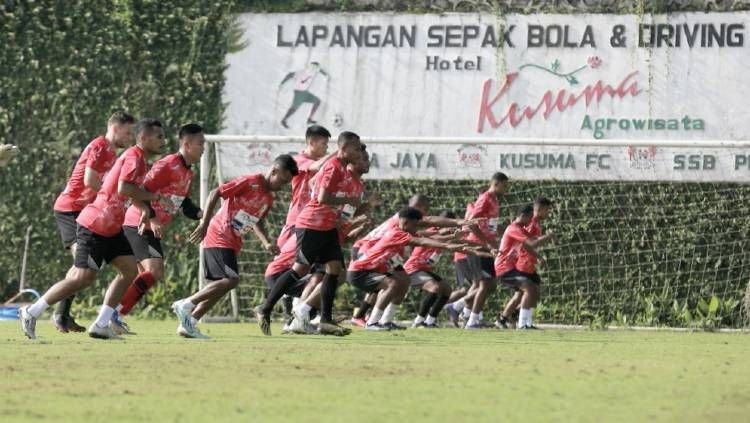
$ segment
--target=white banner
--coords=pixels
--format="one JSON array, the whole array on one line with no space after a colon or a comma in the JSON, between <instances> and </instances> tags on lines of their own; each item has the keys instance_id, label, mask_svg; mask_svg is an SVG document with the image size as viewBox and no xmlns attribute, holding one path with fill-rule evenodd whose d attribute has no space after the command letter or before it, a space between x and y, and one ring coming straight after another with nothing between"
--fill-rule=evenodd
<instances>
[{"instance_id":1,"label":"white banner","mask_svg":"<svg viewBox=\"0 0 750 423\"><path fill-rule=\"evenodd\" d=\"M403 178L426 179L488 179L494 171L502 171L513 179L530 180L663 181L718 182L750 182L750 148L737 146L725 147L706 142L701 147L679 146L651 146L644 143L605 145L595 142L580 141L583 145L565 145L565 141L554 145L530 142L525 144L477 143L446 143L442 141L423 140L419 142L399 142L365 141L371 156L371 169L367 179L394 179ZM224 180L255 172L266 172L276 155L287 153L296 154L304 147L301 140L274 139L269 141L248 143L230 142L217 143L221 173ZM222 136L211 136L210 141L222 140Z\"/></svg>"},{"instance_id":2,"label":"white banner","mask_svg":"<svg viewBox=\"0 0 750 423\"><path fill-rule=\"evenodd\" d=\"M682 13L670 15L516 15L498 16L483 14L409 15L395 14L244 14L240 17L247 45L242 51L229 55L224 99L228 104L223 134L302 135L309 121L316 121L335 132L346 128L367 137L400 136L600 139L603 145L609 139L750 140L750 123L746 110L750 63L747 35L748 12L729 13Z\"/></svg>"}]
</instances>

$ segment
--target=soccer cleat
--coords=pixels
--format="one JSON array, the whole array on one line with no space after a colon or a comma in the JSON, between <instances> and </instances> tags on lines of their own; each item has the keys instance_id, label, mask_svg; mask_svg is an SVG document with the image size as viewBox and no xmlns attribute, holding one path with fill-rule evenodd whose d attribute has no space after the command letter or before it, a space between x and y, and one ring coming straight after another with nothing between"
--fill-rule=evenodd
<instances>
[{"instance_id":1,"label":"soccer cleat","mask_svg":"<svg viewBox=\"0 0 750 423\"><path fill-rule=\"evenodd\" d=\"M525 325L525 326L517 328L517 330L542 330L542 329L533 325Z\"/></svg>"},{"instance_id":2,"label":"soccer cleat","mask_svg":"<svg viewBox=\"0 0 750 423\"><path fill-rule=\"evenodd\" d=\"M389 327L382 325L378 323L373 323L375 324L367 324L364 329L368 331L388 331L392 330Z\"/></svg>"},{"instance_id":3,"label":"soccer cleat","mask_svg":"<svg viewBox=\"0 0 750 423\"><path fill-rule=\"evenodd\" d=\"M454 327L459 328L459 312L455 310L452 306L447 306L446 309L447 314L450 322L452 323Z\"/></svg>"},{"instance_id":4,"label":"soccer cleat","mask_svg":"<svg viewBox=\"0 0 750 423\"><path fill-rule=\"evenodd\" d=\"M177 330L178 335L186 338L195 339L211 339L204 334L203 335L194 323L193 327L193 331L189 331L180 324Z\"/></svg>"},{"instance_id":5,"label":"soccer cleat","mask_svg":"<svg viewBox=\"0 0 750 423\"><path fill-rule=\"evenodd\" d=\"M189 332L191 332L193 328L192 317L189 311L184 306L184 300L178 300L172 304L172 308L178 318L180 325Z\"/></svg>"},{"instance_id":6,"label":"soccer cleat","mask_svg":"<svg viewBox=\"0 0 750 423\"><path fill-rule=\"evenodd\" d=\"M270 316L263 313L262 310L262 306L259 305L253 309L259 327L262 333L267 336L271 336L270 323Z\"/></svg>"},{"instance_id":7,"label":"soccer cleat","mask_svg":"<svg viewBox=\"0 0 750 423\"><path fill-rule=\"evenodd\" d=\"M115 334L120 335L134 335L135 333L131 331L128 325L121 318L120 314L115 310L109 322L110 329L111 328Z\"/></svg>"},{"instance_id":8,"label":"soccer cleat","mask_svg":"<svg viewBox=\"0 0 750 423\"><path fill-rule=\"evenodd\" d=\"M367 324L366 320L363 318L352 318L350 321L353 326L364 328Z\"/></svg>"},{"instance_id":9,"label":"soccer cleat","mask_svg":"<svg viewBox=\"0 0 750 423\"><path fill-rule=\"evenodd\" d=\"M115 333L109 326L101 327L97 326L95 322L89 327L88 332L89 336L96 339L103 339L107 340L111 339L118 340L123 339Z\"/></svg>"},{"instance_id":10,"label":"soccer cleat","mask_svg":"<svg viewBox=\"0 0 750 423\"><path fill-rule=\"evenodd\" d=\"M35 330L36 321L37 319L31 315L28 311L28 306L25 306L18 309L18 316L22 331L27 338L32 339L36 339Z\"/></svg>"},{"instance_id":11,"label":"soccer cleat","mask_svg":"<svg viewBox=\"0 0 750 423\"><path fill-rule=\"evenodd\" d=\"M503 318L498 318L494 323L494 325L496 328L505 330L509 329L508 323L507 319Z\"/></svg>"},{"instance_id":12,"label":"soccer cleat","mask_svg":"<svg viewBox=\"0 0 750 423\"><path fill-rule=\"evenodd\" d=\"M439 326L435 323L428 324L424 322L423 322L416 326L416 328L421 329L437 329L438 327Z\"/></svg>"},{"instance_id":13,"label":"soccer cleat","mask_svg":"<svg viewBox=\"0 0 750 423\"><path fill-rule=\"evenodd\" d=\"M58 331L62 333L75 332L85 332L86 328L82 326L77 324L72 317L62 315L55 313L52 318L53 324Z\"/></svg>"},{"instance_id":14,"label":"soccer cleat","mask_svg":"<svg viewBox=\"0 0 750 423\"><path fill-rule=\"evenodd\" d=\"M399 325L392 322L388 322L381 325L384 326L388 328L390 330L406 330L406 327L402 326Z\"/></svg>"},{"instance_id":15,"label":"soccer cleat","mask_svg":"<svg viewBox=\"0 0 750 423\"><path fill-rule=\"evenodd\" d=\"M333 323L321 322L319 325L318 332L322 335L344 336L349 335L350 331L347 330L347 329Z\"/></svg>"},{"instance_id":16,"label":"soccer cleat","mask_svg":"<svg viewBox=\"0 0 750 423\"><path fill-rule=\"evenodd\" d=\"M479 323L475 323L470 325L468 324L463 328L466 330L480 330L481 328L481 324Z\"/></svg>"}]
</instances>

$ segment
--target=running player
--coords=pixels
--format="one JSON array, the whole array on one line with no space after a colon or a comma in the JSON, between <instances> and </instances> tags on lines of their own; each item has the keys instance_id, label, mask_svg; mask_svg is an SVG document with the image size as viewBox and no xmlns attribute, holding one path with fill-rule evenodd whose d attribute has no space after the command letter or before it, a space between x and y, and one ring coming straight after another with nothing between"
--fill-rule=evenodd
<instances>
[{"instance_id":1,"label":"running player","mask_svg":"<svg viewBox=\"0 0 750 423\"><path fill-rule=\"evenodd\" d=\"M533 310L538 301L541 283L541 279L536 271L537 261L537 257L526 250L522 248L519 252L518 259L516 263L515 269L527 276L536 286L535 294L530 301L531 308L524 312L526 318L526 322L519 326L529 329L537 329L533 324ZM538 197L534 203L534 214L529 224L524 228L532 240L535 240L542 236L542 229L541 225L542 221L546 219L552 206L552 202L547 198L543 197ZM520 290L514 290L514 293L495 322L495 326L502 329L507 329L510 317L520 305L524 292Z\"/></svg>"},{"instance_id":2,"label":"running player","mask_svg":"<svg viewBox=\"0 0 750 423\"><path fill-rule=\"evenodd\" d=\"M178 136L180 147L178 152L166 156L155 163L146 176L143 186L147 190L161 195L171 200L172 208L168 210L157 203L151 205L156 214L145 222L141 223L142 216L139 208L132 204L127 210L123 227L124 233L132 248L139 267L139 273L128 289L117 311L113 316L113 329L120 334L129 333L127 325L119 319L119 315L127 315L133 307L155 283L162 279L164 272L164 255L161 243L167 228L176 213L182 210L185 216L193 220L200 220L203 212L192 201L189 196L193 175L192 165L198 162L203 154L205 141L202 126L192 123L183 126L179 129Z\"/></svg>"},{"instance_id":3,"label":"running player","mask_svg":"<svg viewBox=\"0 0 750 423\"><path fill-rule=\"evenodd\" d=\"M95 321L88 329L90 337L105 339L118 338L109 325L114 309L118 304L137 272L137 265L131 248L122 230L125 212L125 204L128 199L139 205L148 212L146 202L158 201L165 207L171 206L169 199L140 188L147 171L146 157L161 153L165 145L164 131L160 122L155 119L143 119L138 123L137 136L137 145L127 150L117 161L105 178L95 200L83 209L77 220L76 255L73 269L69 271L69 276L49 288L43 296L32 305L19 309L21 327L27 337L34 339L36 321L40 314L50 306L76 293L92 284L98 271L105 262L111 263L118 270L118 274L111 283L105 295L103 304Z\"/></svg>"},{"instance_id":4,"label":"running player","mask_svg":"<svg viewBox=\"0 0 750 423\"><path fill-rule=\"evenodd\" d=\"M520 303L521 312L517 326L520 329L528 329L532 322L531 315L538 291L538 284L533 280L531 275L523 273L516 269L518 258L521 250L525 250L525 253L538 257L536 249L551 239L551 234L532 238L525 228L531 223L535 208L531 205L526 205L520 209L512 223L506 227L501 241L499 253L495 260L495 270L499 277L500 281L513 290L522 292Z\"/></svg>"},{"instance_id":5,"label":"running player","mask_svg":"<svg viewBox=\"0 0 750 423\"><path fill-rule=\"evenodd\" d=\"M337 228L338 206L358 207L361 202L361 196L353 196L349 197L344 194L353 182L353 178L346 170L346 166L360 159L362 147L359 136L354 133L346 131L341 133L338 138L338 150L335 157L325 163L314 185L312 199L300 213L295 223L295 231L297 239L297 256L293 268L279 277L274 287L270 290L265 302L254 309L261 331L270 337L270 318L272 309L287 289L307 274L312 264L320 263L325 265L325 275L321 283L321 322L318 329L322 334L345 335L346 331L334 323L332 315L333 303L338 283L338 278L343 266L343 258Z\"/></svg>"},{"instance_id":6,"label":"running player","mask_svg":"<svg viewBox=\"0 0 750 423\"><path fill-rule=\"evenodd\" d=\"M206 338L197 328L197 321L222 297L237 286L239 282L239 274L237 258L242 246L242 234L252 231L267 251L278 254L279 250L275 243L269 241L263 222L273 205L274 193L284 188L298 172L297 165L292 156L284 154L277 157L266 174L253 174L237 178L220 186L209 194L201 222L191 235L191 242L203 242L204 256L205 276L211 283L189 297L175 302L172 306L179 319L178 334L191 338ZM213 215L220 199L224 199L219 212Z\"/></svg>"},{"instance_id":7,"label":"running player","mask_svg":"<svg viewBox=\"0 0 750 423\"><path fill-rule=\"evenodd\" d=\"M62 239L63 246L71 251L72 255L75 259L77 219L82 209L95 199L105 177L116 161L116 149L121 148L126 148L131 145L133 137L133 131L136 121L134 117L121 111L112 114L108 120L106 134L92 140L84 149L76 163L64 190L57 198L53 207L55 219ZM53 315L53 323L59 332L84 332L85 328L77 324L70 314L74 295L59 301L56 311Z\"/></svg>"}]
</instances>

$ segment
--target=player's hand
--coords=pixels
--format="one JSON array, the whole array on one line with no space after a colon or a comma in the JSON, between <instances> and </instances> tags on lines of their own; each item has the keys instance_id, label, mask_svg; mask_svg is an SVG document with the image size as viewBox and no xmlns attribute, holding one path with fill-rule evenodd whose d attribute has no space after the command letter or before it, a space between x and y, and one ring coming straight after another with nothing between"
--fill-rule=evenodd
<instances>
[{"instance_id":1,"label":"player's hand","mask_svg":"<svg viewBox=\"0 0 750 423\"><path fill-rule=\"evenodd\" d=\"M206 234L208 226L208 222L201 221L201 222L191 234L189 240L193 243L200 243L204 238Z\"/></svg>"},{"instance_id":2,"label":"player's hand","mask_svg":"<svg viewBox=\"0 0 750 423\"><path fill-rule=\"evenodd\" d=\"M142 211L140 216L139 221L137 228L138 234L143 236L143 232L145 231L149 218L148 220L148 213Z\"/></svg>"},{"instance_id":3,"label":"player's hand","mask_svg":"<svg viewBox=\"0 0 750 423\"><path fill-rule=\"evenodd\" d=\"M153 232L155 237L158 239L162 239L164 235L164 228L157 216L149 220L150 227L152 232Z\"/></svg>"},{"instance_id":4,"label":"player's hand","mask_svg":"<svg viewBox=\"0 0 750 423\"><path fill-rule=\"evenodd\" d=\"M264 249L269 252L273 254L274 256L280 254L280 250L278 246L276 244L272 243L268 243L264 244Z\"/></svg>"},{"instance_id":5,"label":"player's hand","mask_svg":"<svg viewBox=\"0 0 750 423\"><path fill-rule=\"evenodd\" d=\"M497 256L499 253L499 249L495 248L491 248L493 249L490 249L490 254L492 254L492 256Z\"/></svg>"}]
</instances>

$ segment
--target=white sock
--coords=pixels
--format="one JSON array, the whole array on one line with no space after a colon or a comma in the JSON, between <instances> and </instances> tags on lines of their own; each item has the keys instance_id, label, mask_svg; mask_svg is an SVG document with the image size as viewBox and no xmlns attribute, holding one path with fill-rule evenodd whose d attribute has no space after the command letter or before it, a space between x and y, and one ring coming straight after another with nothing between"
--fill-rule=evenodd
<instances>
[{"instance_id":1,"label":"white sock","mask_svg":"<svg viewBox=\"0 0 750 423\"><path fill-rule=\"evenodd\" d=\"M463 316L465 319L469 317L471 314L471 309L467 307L464 307L463 310Z\"/></svg>"},{"instance_id":2,"label":"white sock","mask_svg":"<svg viewBox=\"0 0 750 423\"><path fill-rule=\"evenodd\" d=\"M115 310L111 307L106 305L102 305L96 320L95 325L101 328L106 327L109 323Z\"/></svg>"},{"instance_id":3,"label":"white sock","mask_svg":"<svg viewBox=\"0 0 750 423\"><path fill-rule=\"evenodd\" d=\"M428 315L426 319L425 318L425 322L428 326L429 325L435 324L436 318L432 316Z\"/></svg>"},{"instance_id":4,"label":"white sock","mask_svg":"<svg viewBox=\"0 0 750 423\"><path fill-rule=\"evenodd\" d=\"M298 313L303 316L308 316L309 318L309 313L312 308L311 306L304 302L301 302L295 306L294 309Z\"/></svg>"},{"instance_id":5,"label":"white sock","mask_svg":"<svg viewBox=\"0 0 750 423\"><path fill-rule=\"evenodd\" d=\"M299 304L300 300L300 298L298 297L293 297L292 302L293 308L295 307Z\"/></svg>"},{"instance_id":6,"label":"white sock","mask_svg":"<svg viewBox=\"0 0 750 423\"><path fill-rule=\"evenodd\" d=\"M480 322L483 321L483 311L480 311L479 315L478 313L478 318Z\"/></svg>"},{"instance_id":7,"label":"white sock","mask_svg":"<svg viewBox=\"0 0 750 423\"><path fill-rule=\"evenodd\" d=\"M383 314L383 310L379 309L375 306L372 310L370 315L367 321L367 325L372 325L378 323Z\"/></svg>"},{"instance_id":8,"label":"white sock","mask_svg":"<svg viewBox=\"0 0 750 423\"><path fill-rule=\"evenodd\" d=\"M383 315L379 321L380 324L386 324L392 322L393 319L400 305L395 305L391 303L386 307L386 308L383 314Z\"/></svg>"},{"instance_id":9,"label":"white sock","mask_svg":"<svg viewBox=\"0 0 750 423\"><path fill-rule=\"evenodd\" d=\"M528 326L532 326L533 324L533 318L534 310L535 309L532 308L528 309L527 320L527 324Z\"/></svg>"},{"instance_id":10,"label":"white sock","mask_svg":"<svg viewBox=\"0 0 750 423\"><path fill-rule=\"evenodd\" d=\"M471 312L473 313L470 313L468 323L467 321L467 326L470 326L475 325L479 323L479 315L475 313Z\"/></svg>"},{"instance_id":11,"label":"white sock","mask_svg":"<svg viewBox=\"0 0 750 423\"><path fill-rule=\"evenodd\" d=\"M182 302L182 308L189 311L194 309L195 308L195 304L194 304L188 299L184 299Z\"/></svg>"},{"instance_id":12,"label":"white sock","mask_svg":"<svg viewBox=\"0 0 750 423\"><path fill-rule=\"evenodd\" d=\"M414 324L417 325L421 324L421 323L425 322L426 319L425 318L421 316L417 316L414 321Z\"/></svg>"},{"instance_id":13,"label":"white sock","mask_svg":"<svg viewBox=\"0 0 750 423\"><path fill-rule=\"evenodd\" d=\"M31 316L35 318L39 317L48 307L49 309L49 305L43 298L39 298L36 302L29 306L27 310Z\"/></svg>"},{"instance_id":14,"label":"white sock","mask_svg":"<svg viewBox=\"0 0 750 423\"><path fill-rule=\"evenodd\" d=\"M463 298L456 301L450 305L455 311L460 312L466 305L466 303L463 299Z\"/></svg>"},{"instance_id":15,"label":"white sock","mask_svg":"<svg viewBox=\"0 0 750 423\"><path fill-rule=\"evenodd\" d=\"M527 325L528 317L530 310L528 309L523 309L523 307L520 311L517 327L520 328L524 327Z\"/></svg>"}]
</instances>

